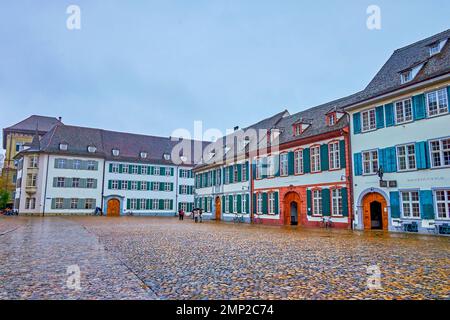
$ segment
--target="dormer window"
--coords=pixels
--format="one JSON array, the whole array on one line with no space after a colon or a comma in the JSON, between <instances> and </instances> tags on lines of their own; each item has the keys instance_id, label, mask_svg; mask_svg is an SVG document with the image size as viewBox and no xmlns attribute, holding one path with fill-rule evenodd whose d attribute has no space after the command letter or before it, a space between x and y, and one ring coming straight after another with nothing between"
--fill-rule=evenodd
<instances>
[{"instance_id":1,"label":"dormer window","mask_svg":"<svg viewBox=\"0 0 450 320\"><path fill-rule=\"evenodd\" d=\"M404 84L409 82L413 80L417 75L420 71L424 65L424 63L421 63L410 69L401 72L401 83Z\"/></svg>"},{"instance_id":2,"label":"dormer window","mask_svg":"<svg viewBox=\"0 0 450 320\"><path fill-rule=\"evenodd\" d=\"M336 121L336 118L334 112L333 114L329 114L327 117L327 120L328 126L332 126L335 125Z\"/></svg>"},{"instance_id":3,"label":"dormer window","mask_svg":"<svg viewBox=\"0 0 450 320\"><path fill-rule=\"evenodd\" d=\"M62 151L67 151L68 149L68 144L66 143L60 143L59 145L59 149Z\"/></svg>"},{"instance_id":4,"label":"dormer window","mask_svg":"<svg viewBox=\"0 0 450 320\"><path fill-rule=\"evenodd\" d=\"M402 84L409 82L412 80L412 70L408 70L410 71L403 72L401 75L401 80Z\"/></svg>"},{"instance_id":5,"label":"dormer window","mask_svg":"<svg viewBox=\"0 0 450 320\"><path fill-rule=\"evenodd\" d=\"M95 153L97 149L95 146L88 146L88 152L91 153Z\"/></svg>"},{"instance_id":6,"label":"dormer window","mask_svg":"<svg viewBox=\"0 0 450 320\"><path fill-rule=\"evenodd\" d=\"M120 152L119 149L112 149L112 155L116 157L119 156Z\"/></svg>"},{"instance_id":7,"label":"dormer window","mask_svg":"<svg viewBox=\"0 0 450 320\"><path fill-rule=\"evenodd\" d=\"M187 161L187 157L185 156L181 156L180 158L183 163L185 163Z\"/></svg>"},{"instance_id":8,"label":"dormer window","mask_svg":"<svg viewBox=\"0 0 450 320\"><path fill-rule=\"evenodd\" d=\"M140 158L145 159L148 157L148 153L146 152L140 152Z\"/></svg>"},{"instance_id":9,"label":"dormer window","mask_svg":"<svg viewBox=\"0 0 450 320\"><path fill-rule=\"evenodd\" d=\"M299 124L295 124L293 128L294 136L298 136L301 135L302 131L301 130L301 125Z\"/></svg>"},{"instance_id":10,"label":"dormer window","mask_svg":"<svg viewBox=\"0 0 450 320\"><path fill-rule=\"evenodd\" d=\"M436 42L430 45L429 48L430 57L432 56L440 53L442 49L445 45L447 41L447 39L444 39L444 40Z\"/></svg>"},{"instance_id":11,"label":"dormer window","mask_svg":"<svg viewBox=\"0 0 450 320\"><path fill-rule=\"evenodd\" d=\"M293 124L293 135L296 136L300 136L303 132L309 128L312 122L312 120L300 118L298 121Z\"/></svg>"},{"instance_id":12,"label":"dormer window","mask_svg":"<svg viewBox=\"0 0 450 320\"><path fill-rule=\"evenodd\" d=\"M166 161L167 159L167 161L171 159L170 154L166 153L165 153L163 156Z\"/></svg>"}]
</instances>

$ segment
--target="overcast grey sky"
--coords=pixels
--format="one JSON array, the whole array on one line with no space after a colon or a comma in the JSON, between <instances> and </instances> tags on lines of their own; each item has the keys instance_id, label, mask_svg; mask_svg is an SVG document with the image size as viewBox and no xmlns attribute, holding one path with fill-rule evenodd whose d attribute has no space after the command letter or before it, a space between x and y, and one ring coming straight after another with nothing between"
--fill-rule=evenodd
<instances>
[{"instance_id":1,"label":"overcast grey sky","mask_svg":"<svg viewBox=\"0 0 450 320\"><path fill-rule=\"evenodd\" d=\"M292 113L351 94L364 88L394 50L449 28L450 0L386 0L252 1L188 0L182 1L124 1L100 0L44 1L2 0L0 4L0 127L9 126L32 114L62 116L65 123L70 124L156 135L170 135L175 128L192 129L194 120L203 120L205 128L218 128L224 131L236 125L245 126L287 108ZM377 32L366 28L366 9L371 3L381 7L382 29ZM66 7L75 3L81 7L81 30L70 31L66 27Z\"/></svg>"}]
</instances>

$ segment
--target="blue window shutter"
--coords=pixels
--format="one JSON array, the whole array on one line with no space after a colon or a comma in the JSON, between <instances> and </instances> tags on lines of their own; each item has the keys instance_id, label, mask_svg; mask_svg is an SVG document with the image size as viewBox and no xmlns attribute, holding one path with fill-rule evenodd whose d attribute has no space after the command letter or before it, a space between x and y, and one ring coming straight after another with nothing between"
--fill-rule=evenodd
<instances>
[{"instance_id":1,"label":"blue window shutter","mask_svg":"<svg viewBox=\"0 0 450 320\"><path fill-rule=\"evenodd\" d=\"M250 197L248 193L245 195L246 199L246 204L247 208L246 209L246 213L247 213L251 212L249 210L250 205L249 198Z\"/></svg>"},{"instance_id":2,"label":"blue window shutter","mask_svg":"<svg viewBox=\"0 0 450 320\"><path fill-rule=\"evenodd\" d=\"M421 218L424 219L431 220L435 218L434 208L433 203L433 192L430 190L424 190L420 191L420 196L421 214Z\"/></svg>"},{"instance_id":3,"label":"blue window shutter","mask_svg":"<svg viewBox=\"0 0 450 320\"><path fill-rule=\"evenodd\" d=\"M131 205L131 199L127 199L127 209L130 209Z\"/></svg>"},{"instance_id":4,"label":"blue window shutter","mask_svg":"<svg viewBox=\"0 0 450 320\"><path fill-rule=\"evenodd\" d=\"M346 145L345 140L340 140L339 146L340 160L340 167L343 168L341 169L346 168Z\"/></svg>"},{"instance_id":5,"label":"blue window shutter","mask_svg":"<svg viewBox=\"0 0 450 320\"><path fill-rule=\"evenodd\" d=\"M394 110L393 103L389 103L384 106L385 110L385 117L386 127L394 126L395 122L394 115Z\"/></svg>"},{"instance_id":6,"label":"blue window shutter","mask_svg":"<svg viewBox=\"0 0 450 320\"><path fill-rule=\"evenodd\" d=\"M229 213L233 213L234 208L233 207L233 196L231 195L227 196L229 197Z\"/></svg>"},{"instance_id":7,"label":"blue window shutter","mask_svg":"<svg viewBox=\"0 0 450 320\"><path fill-rule=\"evenodd\" d=\"M417 169L425 169L429 168L429 164L430 162L428 156L428 144L425 140L424 142L417 142L415 145L415 153L416 159Z\"/></svg>"},{"instance_id":8,"label":"blue window shutter","mask_svg":"<svg viewBox=\"0 0 450 320\"><path fill-rule=\"evenodd\" d=\"M342 195L342 213L344 217L348 217L349 216L348 203L348 193L347 188L343 188L341 189Z\"/></svg>"},{"instance_id":9,"label":"blue window shutter","mask_svg":"<svg viewBox=\"0 0 450 320\"><path fill-rule=\"evenodd\" d=\"M353 114L353 124L354 128L353 130L354 134L358 134L361 133L361 113L358 112L358 113Z\"/></svg>"},{"instance_id":10,"label":"blue window shutter","mask_svg":"<svg viewBox=\"0 0 450 320\"><path fill-rule=\"evenodd\" d=\"M391 214L391 218L400 218L400 197L399 192L390 192L390 198Z\"/></svg>"},{"instance_id":11,"label":"blue window shutter","mask_svg":"<svg viewBox=\"0 0 450 320\"><path fill-rule=\"evenodd\" d=\"M246 181L249 181L249 161L246 161L244 165L245 165L246 170L245 173L246 173L245 178Z\"/></svg>"},{"instance_id":12,"label":"blue window shutter","mask_svg":"<svg viewBox=\"0 0 450 320\"><path fill-rule=\"evenodd\" d=\"M384 106L380 106L376 107L376 121L377 129L384 128L385 121L384 120Z\"/></svg>"},{"instance_id":13,"label":"blue window shutter","mask_svg":"<svg viewBox=\"0 0 450 320\"><path fill-rule=\"evenodd\" d=\"M412 100L413 108L413 112L414 120L418 120L423 119L426 117L425 96L425 95L423 94L419 94L421 95L413 96Z\"/></svg>"},{"instance_id":14,"label":"blue window shutter","mask_svg":"<svg viewBox=\"0 0 450 320\"><path fill-rule=\"evenodd\" d=\"M307 215L311 216L312 214L312 192L311 190L307 190Z\"/></svg>"},{"instance_id":15,"label":"blue window shutter","mask_svg":"<svg viewBox=\"0 0 450 320\"><path fill-rule=\"evenodd\" d=\"M275 204L274 202L275 208L275 214L278 214L279 212L279 192L274 192L275 202L274 200Z\"/></svg>"},{"instance_id":16,"label":"blue window shutter","mask_svg":"<svg viewBox=\"0 0 450 320\"><path fill-rule=\"evenodd\" d=\"M328 144L322 144L320 147L320 155L321 167L321 171L325 171L329 170L329 159L328 148Z\"/></svg>"},{"instance_id":17,"label":"blue window shutter","mask_svg":"<svg viewBox=\"0 0 450 320\"><path fill-rule=\"evenodd\" d=\"M113 166L111 162L109 165L109 171L111 174L112 170L112 166Z\"/></svg>"},{"instance_id":18,"label":"blue window shutter","mask_svg":"<svg viewBox=\"0 0 450 320\"><path fill-rule=\"evenodd\" d=\"M379 165L380 166L382 167L384 172L388 172L388 168L387 155L386 149L378 149L378 153Z\"/></svg>"},{"instance_id":19,"label":"blue window shutter","mask_svg":"<svg viewBox=\"0 0 450 320\"><path fill-rule=\"evenodd\" d=\"M355 153L354 156L354 163L355 175L358 176L362 175L363 171L362 170L362 154L360 153Z\"/></svg>"},{"instance_id":20,"label":"blue window shutter","mask_svg":"<svg viewBox=\"0 0 450 320\"><path fill-rule=\"evenodd\" d=\"M257 213L257 199L256 194L253 194L252 197L252 211L253 213Z\"/></svg>"},{"instance_id":21,"label":"blue window shutter","mask_svg":"<svg viewBox=\"0 0 450 320\"><path fill-rule=\"evenodd\" d=\"M238 194L237 197L237 213L242 213L242 195Z\"/></svg>"},{"instance_id":22,"label":"blue window shutter","mask_svg":"<svg viewBox=\"0 0 450 320\"><path fill-rule=\"evenodd\" d=\"M384 164L383 168L384 172L397 172L397 168L396 147L390 147L379 151L382 151L382 155L380 161L380 163L384 163Z\"/></svg>"},{"instance_id":23,"label":"blue window shutter","mask_svg":"<svg viewBox=\"0 0 450 320\"><path fill-rule=\"evenodd\" d=\"M330 189L322 189L322 215L325 216L330 216L331 212L330 203Z\"/></svg>"},{"instance_id":24,"label":"blue window shutter","mask_svg":"<svg viewBox=\"0 0 450 320\"><path fill-rule=\"evenodd\" d=\"M293 153L292 151L288 153L288 175L294 175L295 164L294 163L294 151Z\"/></svg>"},{"instance_id":25,"label":"blue window shutter","mask_svg":"<svg viewBox=\"0 0 450 320\"><path fill-rule=\"evenodd\" d=\"M268 194L266 193L262 193L262 201L263 201L262 205L263 213L266 214L268 213Z\"/></svg>"},{"instance_id":26,"label":"blue window shutter","mask_svg":"<svg viewBox=\"0 0 450 320\"><path fill-rule=\"evenodd\" d=\"M256 164L254 161L252 164L252 175L254 181L256 178Z\"/></svg>"},{"instance_id":27,"label":"blue window shutter","mask_svg":"<svg viewBox=\"0 0 450 320\"><path fill-rule=\"evenodd\" d=\"M303 151L303 157L304 173L310 173L310 148L305 148Z\"/></svg>"},{"instance_id":28,"label":"blue window shutter","mask_svg":"<svg viewBox=\"0 0 450 320\"><path fill-rule=\"evenodd\" d=\"M242 181L242 164L238 164L237 167L238 173L237 177L239 183L240 182Z\"/></svg>"}]
</instances>

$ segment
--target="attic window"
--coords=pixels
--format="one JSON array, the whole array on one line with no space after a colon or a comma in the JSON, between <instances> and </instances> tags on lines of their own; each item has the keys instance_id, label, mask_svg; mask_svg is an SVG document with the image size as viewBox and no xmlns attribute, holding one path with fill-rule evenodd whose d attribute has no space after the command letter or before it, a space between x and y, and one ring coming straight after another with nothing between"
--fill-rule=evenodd
<instances>
[{"instance_id":1,"label":"attic window","mask_svg":"<svg viewBox=\"0 0 450 320\"><path fill-rule=\"evenodd\" d=\"M96 148L95 146L88 146L88 152L91 153L95 153L97 149Z\"/></svg>"},{"instance_id":2,"label":"attic window","mask_svg":"<svg viewBox=\"0 0 450 320\"><path fill-rule=\"evenodd\" d=\"M402 84L409 82L412 80L412 70L408 70L408 71L402 73L401 76L401 80Z\"/></svg>"},{"instance_id":3,"label":"attic window","mask_svg":"<svg viewBox=\"0 0 450 320\"><path fill-rule=\"evenodd\" d=\"M165 160L170 160L171 156L170 158L170 154L166 153L165 152L163 156Z\"/></svg>"},{"instance_id":4,"label":"attic window","mask_svg":"<svg viewBox=\"0 0 450 320\"><path fill-rule=\"evenodd\" d=\"M112 155L116 157L119 156L120 152L119 149L112 149Z\"/></svg>"},{"instance_id":5,"label":"attic window","mask_svg":"<svg viewBox=\"0 0 450 320\"><path fill-rule=\"evenodd\" d=\"M420 71L424 65L424 63L421 63L412 68L405 71L401 72L401 83L404 84L413 80L417 75Z\"/></svg>"},{"instance_id":6,"label":"attic window","mask_svg":"<svg viewBox=\"0 0 450 320\"><path fill-rule=\"evenodd\" d=\"M434 43L429 46L430 53L430 57L432 56L440 53L442 49L445 45L447 41L447 39L443 39L445 40L439 41Z\"/></svg>"},{"instance_id":7,"label":"attic window","mask_svg":"<svg viewBox=\"0 0 450 320\"><path fill-rule=\"evenodd\" d=\"M293 127L294 136L298 136L301 135L302 131L302 129L301 124L295 124Z\"/></svg>"},{"instance_id":8,"label":"attic window","mask_svg":"<svg viewBox=\"0 0 450 320\"><path fill-rule=\"evenodd\" d=\"M140 152L140 158L145 159L147 158L148 154L147 152Z\"/></svg>"},{"instance_id":9,"label":"attic window","mask_svg":"<svg viewBox=\"0 0 450 320\"><path fill-rule=\"evenodd\" d=\"M187 161L187 157L185 156L181 156L180 158L182 162L186 162Z\"/></svg>"},{"instance_id":10,"label":"attic window","mask_svg":"<svg viewBox=\"0 0 450 320\"><path fill-rule=\"evenodd\" d=\"M59 149L62 151L67 151L68 148L68 144L64 143L60 143L59 145Z\"/></svg>"},{"instance_id":11,"label":"attic window","mask_svg":"<svg viewBox=\"0 0 450 320\"><path fill-rule=\"evenodd\" d=\"M333 126L335 124L336 120L335 118L335 114L331 114L327 116L328 120L327 118L328 122L327 120L329 126Z\"/></svg>"}]
</instances>

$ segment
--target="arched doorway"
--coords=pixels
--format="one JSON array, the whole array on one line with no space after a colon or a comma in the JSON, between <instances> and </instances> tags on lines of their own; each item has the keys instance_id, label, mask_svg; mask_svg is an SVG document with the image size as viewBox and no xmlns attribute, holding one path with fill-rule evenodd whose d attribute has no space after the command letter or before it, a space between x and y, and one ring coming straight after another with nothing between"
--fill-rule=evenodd
<instances>
[{"instance_id":1,"label":"arched doorway","mask_svg":"<svg viewBox=\"0 0 450 320\"><path fill-rule=\"evenodd\" d=\"M116 217L120 216L120 201L117 199L109 199L107 203L107 216L110 217Z\"/></svg>"},{"instance_id":2,"label":"arched doorway","mask_svg":"<svg viewBox=\"0 0 450 320\"><path fill-rule=\"evenodd\" d=\"M300 209L300 196L295 192L290 192L285 195L283 203L284 203L284 224L287 225L296 225L300 224L300 212L299 207Z\"/></svg>"},{"instance_id":3,"label":"arched doorway","mask_svg":"<svg viewBox=\"0 0 450 320\"><path fill-rule=\"evenodd\" d=\"M220 219L221 221L221 201L219 195L217 198L216 196L215 203L215 219L219 221Z\"/></svg>"},{"instance_id":4,"label":"arched doorway","mask_svg":"<svg viewBox=\"0 0 450 320\"><path fill-rule=\"evenodd\" d=\"M388 221L387 202L385 198L380 194L376 192L367 194L362 201L363 212L364 230L388 230Z\"/></svg>"}]
</instances>

